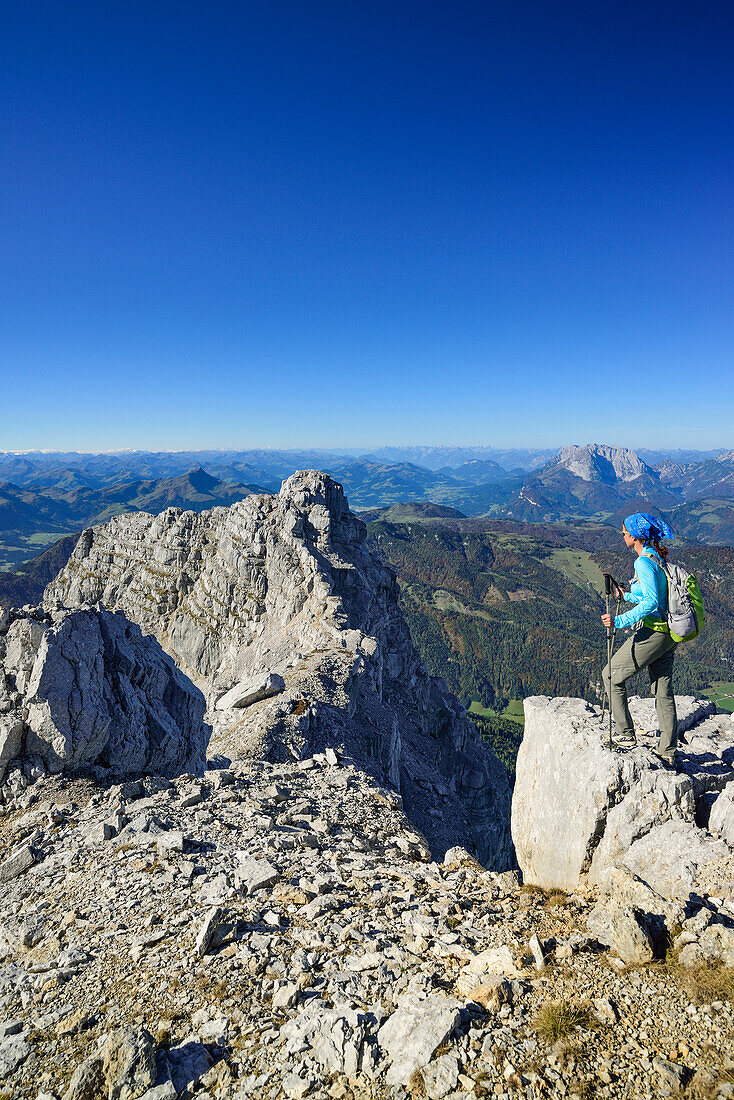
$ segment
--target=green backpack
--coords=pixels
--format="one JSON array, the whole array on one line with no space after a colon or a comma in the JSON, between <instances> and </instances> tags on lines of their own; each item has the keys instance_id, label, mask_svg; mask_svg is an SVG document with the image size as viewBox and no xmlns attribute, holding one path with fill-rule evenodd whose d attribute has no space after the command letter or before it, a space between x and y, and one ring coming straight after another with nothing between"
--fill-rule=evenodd
<instances>
[{"instance_id":1,"label":"green backpack","mask_svg":"<svg viewBox=\"0 0 734 1100\"><path fill-rule=\"evenodd\" d=\"M686 641L695 638L703 627L705 615L702 593L696 576L679 565L662 563L668 582L668 610L666 616L671 638L676 642Z\"/></svg>"}]
</instances>

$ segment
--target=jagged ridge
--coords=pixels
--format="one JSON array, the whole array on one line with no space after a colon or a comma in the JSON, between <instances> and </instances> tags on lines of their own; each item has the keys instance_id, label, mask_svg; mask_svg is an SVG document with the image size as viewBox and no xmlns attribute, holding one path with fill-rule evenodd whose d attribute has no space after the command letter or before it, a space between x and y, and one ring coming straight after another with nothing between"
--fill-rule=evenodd
<instances>
[{"instance_id":1,"label":"jagged ridge","mask_svg":"<svg viewBox=\"0 0 734 1100\"><path fill-rule=\"evenodd\" d=\"M507 867L510 857L508 780L504 768L478 737L443 681L429 675L412 643L400 610L395 575L365 549L365 525L350 512L341 486L325 474L308 470L289 477L278 495L252 496L231 506L197 514L170 508L156 517L145 514L124 515L84 532L66 568L46 591L46 606L90 607L98 603L123 612L158 642L207 694L215 733L211 746L230 755L275 760L306 756L330 746L345 752L401 791L406 811L438 854L459 842L492 867ZM230 687L273 674L283 677L284 689L245 708L215 705Z\"/></svg>"}]
</instances>

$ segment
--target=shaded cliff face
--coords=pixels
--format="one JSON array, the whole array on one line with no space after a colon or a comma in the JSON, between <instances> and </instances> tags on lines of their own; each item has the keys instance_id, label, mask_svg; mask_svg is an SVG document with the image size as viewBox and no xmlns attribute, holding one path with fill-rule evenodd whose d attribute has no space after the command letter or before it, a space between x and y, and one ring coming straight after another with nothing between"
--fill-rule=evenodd
<instances>
[{"instance_id":1,"label":"shaded cliff face","mask_svg":"<svg viewBox=\"0 0 734 1100\"><path fill-rule=\"evenodd\" d=\"M114 615L102 610L56 611L50 614L37 609L8 612L0 622L0 785L19 790L26 779L36 779L45 774L72 774L89 769L105 777L129 778L148 773L171 776L187 772L203 773L210 730L203 721L205 698L154 640L122 614Z\"/></svg>"},{"instance_id":2,"label":"shaded cliff face","mask_svg":"<svg viewBox=\"0 0 734 1100\"><path fill-rule=\"evenodd\" d=\"M395 575L365 550L365 525L350 512L341 487L325 474L307 470L290 477L276 496L252 496L231 506L197 514L170 508L156 517L145 514L123 515L83 534L65 569L45 591L46 606L88 607L98 603L123 613L156 639L208 696L214 734L210 747L233 757L251 756L274 760L304 757L328 747L337 748L401 791L408 816L423 830L436 855L460 842L491 867L504 868L510 859L508 778L501 764L479 739L444 682L428 675L412 643L400 610Z\"/></svg>"}]
</instances>

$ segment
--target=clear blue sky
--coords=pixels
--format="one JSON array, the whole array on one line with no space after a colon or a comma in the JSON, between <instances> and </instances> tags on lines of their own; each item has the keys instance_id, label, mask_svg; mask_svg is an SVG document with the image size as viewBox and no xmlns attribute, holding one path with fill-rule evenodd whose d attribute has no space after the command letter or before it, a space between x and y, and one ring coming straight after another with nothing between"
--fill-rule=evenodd
<instances>
[{"instance_id":1,"label":"clear blue sky","mask_svg":"<svg viewBox=\"0 0 734 1100\"><path fill-rule=\"evenodd\" d=\"M0 43L0 365L5 399L0 448L352 446L415 442L547 446L598 439L633 446L734 446L734 65L734 8L730 2L472 2L216 0L211 2L19 0L3 5Z\"/></svg>"}]
</instances>

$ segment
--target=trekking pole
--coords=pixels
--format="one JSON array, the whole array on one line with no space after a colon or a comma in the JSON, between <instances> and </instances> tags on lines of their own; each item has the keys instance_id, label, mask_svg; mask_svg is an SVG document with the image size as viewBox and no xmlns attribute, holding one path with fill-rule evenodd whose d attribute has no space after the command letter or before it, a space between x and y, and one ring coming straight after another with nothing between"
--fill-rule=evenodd
<instances>
[{"instance_id":1,"label":"trekking pole","mask_svg":"<svg viewBox=\"0 0 734 1100\"><path fill-rule=\"evenodd\" d=\"M613 749L612 732L611 684L611 663L613 639L612 626L607 626L607 666L609 677L609 689L605 683L605 699L608 695L609 703L609 750ZM610 597L612 589L612 578L610 574L604 573L606 615L608 616L610 612Z\"/></svg>"},{"instance_id":2,"label":"trekking pole","mask_svg":"<svg viewBox=\"0 0 734 1100\"><path fill-rule=\"evenodd\" d=\"M614 619L613 620L611 652L613 657L616 633L616 619L619 615L622 599L621 590L612 577L612 580L616 586L618 591L617 600Z\"/></svg>"},{"instance_id":3,"label":"trekking pole","mask_svg":"<svg viewBox=\"0 0 734 1100\"><path fill-rule=\"evenodd\" d=\"M605 590L607 611L609 615L609 597L613 586L617 592L617 599L615 613L611 630L611 640L608 629L607 634L608 649L609 687L609 696L611 691L611 661L613 656L616 633L616 619L619 615L622 598L622 588L610 574L605 574ZM603 683L603 704L601 720L603 726L608 695L606 683ZM609 697L609 719L610 727L609 742L610 750L613 746L612 735L612 723L611 698Z\"/></svg>"}]
</instances>

